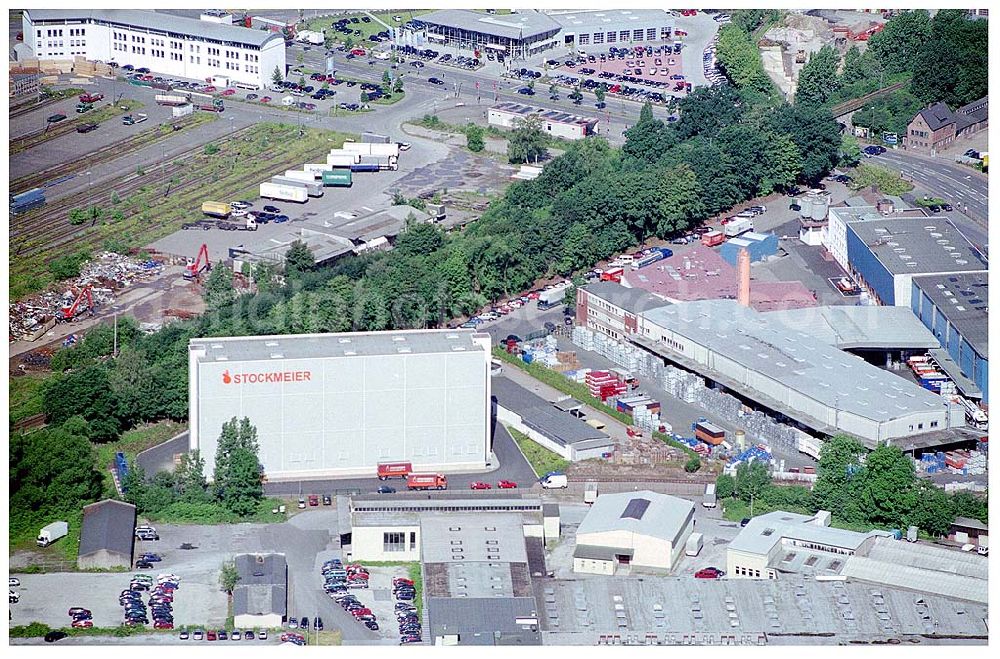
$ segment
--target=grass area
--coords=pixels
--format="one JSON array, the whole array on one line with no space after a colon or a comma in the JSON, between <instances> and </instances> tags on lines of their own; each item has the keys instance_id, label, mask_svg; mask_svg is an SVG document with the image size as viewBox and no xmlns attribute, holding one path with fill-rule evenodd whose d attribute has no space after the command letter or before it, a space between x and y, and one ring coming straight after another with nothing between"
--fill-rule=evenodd
<instances>
[{"instance_id":1,"label":"grass area","mask_svg":"<svg viewBox=\"0 0 1000 659\"><path fill-rule=\"evenodd\" d=\"M75 570L79 547L80 533L82 522L82 507L77 508L61 513L46 512L33 515L21 528L9 527L9 552L12 554L18 551L31 551L46 562L31 566L18 572L39 572ZM36 540L39 530L53 521L66 521L68 525L68 534L46 548L37 547Z\"/></svg>"},{"instance_id":2,"label":"grass area","mask_svg":"<svg viewBox=\"0 0 1000 659\"><path fill-rule=\"evenodd\" d=\"M272 509L277 508L284 501L274 498L266 498L261 501L255 514L248 517L240 517L227 510L221 505L216 503L194 504L182 502L175 502L157 513L143 516L153 522L183 525L205 525L247 523L273 523L286 520L286 516L272 513Z\"/></svg>"},{"instance_id":3,"label":"grass area","mask_svg":"<svg viewBox=\"0 0 1000 659\"><path fill-rule=\"evenodd\" d=\"M115 239L126 248L139 247L175 231L194 214L198 214L203 199L257 197L259 183L268 179L276 171L324 156L332 148L339 148L349 135L332 131L286 123L265 122L257 125L253 132L240 139L222 138L214 142L219 151L210 155L201 150L182 161L160 163L158 168L171 171L173 175L149 183L128 194L122 193L117 204L111 203L113 188L102 190L99 197L88 200L105 210L104 217L95 225L82 228L79 239L100 245L104 240ZM39 284L32 279L47 271L46 264L52 260L80 249L80 242L66 242L61 245L10 261L12 293ZM29 239L19 248L34 247ZM147 172L142 168L136 172L143 177ZM156 171L156 166L150 166L149 172Z\"/></svg>"},{"instance_id":4,"label":"grass area","mask_svg":"<svg viewBox=\"0 0 1000 659\"><path fill-rule=\"evenodd\" d=\"M126 99L117 104L107 104L99 108L78 115L74 118L67 118L66 122L70 125L76 126L89 123L101 123L115 117L127 114L133 110L143 107L141 102L130 99ZM61 135L66 133L54 133L47 130L46 131L10 141L10 155L19 153L52 139L54 135Z\"/></svg>"},{"instance_id":5,"label":"grass area","mask_svg":"<svg viewBox=\"0 0 1000 659\"><path fill-rule=\"evenodd\" d=\"M553 471L564 471L572 463L552 451L543 447L524 434L508 426L505 426L534 471L537 477Z\"/></svg>"},{"instance_id":6,"label":"grass area","mask_svg":"<svg viewBox=\"0 0 1000 659\"><path fill-rule=\"evenodd\" d=\"M70 636L76 637L91 636L95 637L108 636L123 638L154 633L159 634L174 634L177 630L161 630L155 629L151 626L139 626L131 627L123 625L116 627L103 627L80 628L66 627L54 629L43 623L33 622L27 625L15 626L10 628L9 637L14 638L30 638L43 637L51 631L60 631Z\"/></svg>"},{"instance_id":7,"label":"grass area","mask_svg":"<svg viewBox=\"0 0 1000 659\"><path fill-rule=\"evenodd\" d=\"M928 207L935 205L939 206L943 204L948 203L943 199L935 197L927 197L929 198L915 199L914 202L917 206Z\"/></svg>"},{"instance_id":8,"label":"grass area","mask_svg":"<svg viewBox=\"0 0 1000 659\"><path fill-rule=\"evenodd\" d=\"M49 87L43 87L42 92L43 98L57 100L81 95L85 93L85 89L73 87L55 90Z\"/></svg>"},{"instance_id":9,"label":"grass area","mask_svg":"<svg viewBox=\"0 0 1000 659\"><path fill-rule=\"evenodd\" d=\"M12 423L42 412L42 387L49 376L45 374L37 374L33 373L20 376L8 378L9 404L9 416Z\"/></svg>"},{"instance_id":10,"label":"grass area","mask_svg":"<svg viewBox=\"0 0 1000 659\"><path fill-rule=\"evenodd\" d=\"M516 366L538 380L580 401L589 407L599 411L627 425L631 425L634 421L630 416L594 399L585 385L568 379L563 374L536 363L528 363L498 347L494 347L493 352L494 356L508 363ZM653 437L672 447L684 452L688 457L697 457L697 453L687 446L660 432L652 432ZM703 470L709 466L703 463Z\"/></svg>"},{"instance_id":11,"label":"grass area","mask_svg":"<svg viewBox=\"0 0 1000 659\"><path fill-rule=\"evenodd\" d=\"M307 644L321 646L338 646L342 644L342 632L338 630L332 630L316 631L313 629L308 635Z\"/></svg>"},{"instance_id":12,"label":"grass area","mask_svg":"<svg viewBox=\"0 0 1000 659\"><path fill-rule=\"evenodd\" d=\"M120 451L125 453L130 462L138 453L157 445L173 437L187 429L187 424L166 420L150 424L144 424L123 433L117 441L96 445L97 455L97 464L104 476L105 492L107 496L115 496L115 491L113 479L108 469L113 464L115 453Z\"/></svg>"},{"instance_id":13,"label":"grass area","mask_svg":"<svg viewBox=\"0 0 1000 659\"><path fill-rule=\"evenodd\" d=\"M375 43L367 40L370 36L384 30L384 26L376 21L372 20L367 23L360 20L356 23L350 23L349 28L360 32L360 34L345 35L332 29L332 24L345 16L338 15L312 19L306 22L307 30L322 32L326 31L327 36L332 37L335 43L344 43L345 39L349 36L353 44L367 48ZM372 15L391 27L399 27L416 17L434 11L429 9L419 9L417 10L378 12L372 12ZM348 16L360 18L366 13L358 12ZM397 22L392 20L392 16L401 16L402 21Z\"/></svg>"}]
</instances>

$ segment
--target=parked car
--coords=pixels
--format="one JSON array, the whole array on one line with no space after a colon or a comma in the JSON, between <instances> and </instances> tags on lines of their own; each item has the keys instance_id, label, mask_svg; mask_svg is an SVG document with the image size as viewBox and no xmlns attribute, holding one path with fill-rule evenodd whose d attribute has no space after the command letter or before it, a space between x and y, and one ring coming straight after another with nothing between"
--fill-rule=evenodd
<instances>
[{"instance_id":1,"label":"parked car","mask_svg":"<svg viewBox=\"0 0 1000 659\"><path fill-rule=\"evenodd\" d=\"M497 484L498 489L516 489L518 486L516 482L504 479L505 480L500 480Z\"/></svg>"},{"instance_id":2,"label":"parked car","mask_svg":"<svg viewBox=\"0 0 1000 659\"><path fill-rule=\"evenodd\" d=\"M60 122L66 119L66 115L57 113L57 114L50 115L47 119L47 123L55 123Z\"/></svg>"},{"instance_id":3,"label":"parked car","mask_svg":"<svg viewBox=\"0 0 1000 659\"><path fill-rule=\"evenodd\" d=\"M480 481L475 481L470 484L470 489L475 490L484 490L491 489L491 485L488 483Z\"/></svg>"},{"instance_id":4,"label":"parked car","mask_svg":"<svg viewBox=\"0 0 1000 659\"><path fill-rule=\"evenodd\" d=\"M725 576L725 572L714 567L707 567L696 572L694 576L698 579L718 579Z\"/></svg>"},{"instance_id":5,"label":"parked car","mask_svg":"<svg viewBox=\"0 0 1000 659\"><path fill-rule=\"evenodd\" d=\"M428 78L428 82L435 85L445 85L444 81L440 79L435 77Z\"/></svg>"}]
</instances>

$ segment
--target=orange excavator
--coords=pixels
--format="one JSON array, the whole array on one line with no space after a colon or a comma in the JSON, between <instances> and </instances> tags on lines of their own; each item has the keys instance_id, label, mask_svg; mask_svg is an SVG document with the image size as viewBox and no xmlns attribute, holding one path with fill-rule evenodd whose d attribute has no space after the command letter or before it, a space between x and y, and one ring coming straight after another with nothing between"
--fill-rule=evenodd
<instances>
[{"instance_id":1,"label":"orange excavator","mask_svg":"<svg viewBox=\"0 0 1000 659\"><path fill-rule=\"evenodd\" d=\"M206 244L202 244L196 258L194 259L188 258L184 274L184 278L188 280L197 280L203 272L208 272L211 268L208 252L208 248Z\"/></svg>"},{"instance_id":2,"label":"orange excavator","mask_svg":"<svg viewBox=\"0 0 1000 659\"><path fill-rule=\"evenodd\" d=\"M89 311L92 316L94 312L94 302L90 286L85 286L77 295L73 302L62 307L59 317L59 321L69 321L73 320L79 315L85 311ZM81 303L86 299L86 305L81 307ZM73 293L67 293L67 298Z\"/></svg>"}]
</instances>

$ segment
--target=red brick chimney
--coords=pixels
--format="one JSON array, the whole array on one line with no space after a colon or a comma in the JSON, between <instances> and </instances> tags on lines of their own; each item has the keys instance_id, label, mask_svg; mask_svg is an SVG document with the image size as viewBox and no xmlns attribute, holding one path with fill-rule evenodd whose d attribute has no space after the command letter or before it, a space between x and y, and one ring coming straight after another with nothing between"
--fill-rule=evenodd
<instances>
[{"instance_id":1,"label":"red brick chimney","mask_svg":"<svg viewBox=\"0 0 1000 659\"><path fill-rule=\"evenodd\" d=\"M737 267L738 269L738 294L737 301L743 306L750 307L750 256L748 250L744 248L739 250Z\"/></svg>"}]
</instances>

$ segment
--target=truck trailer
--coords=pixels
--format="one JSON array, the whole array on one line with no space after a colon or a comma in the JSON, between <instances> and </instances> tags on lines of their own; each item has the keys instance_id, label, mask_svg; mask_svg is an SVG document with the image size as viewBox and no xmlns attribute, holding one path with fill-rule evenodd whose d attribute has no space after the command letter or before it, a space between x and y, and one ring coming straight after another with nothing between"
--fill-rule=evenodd
<instances>
[{"instance_id":1,"label":"truck trailer","mask_svg":"<svg viewBox=\"0 0 1000 659\"><path fill-rule=\"evenodd\" d=\"M177 106L172 107L172 118L178 118L186 116L193 114L194 108L192 104L188 103L183 105Z\"/></svg>"},{"instance_id":2,"label":"truck trailer","mask_svg":"<svg viewBox=\"0 0 1000 659\"><path fill-rule=\"evenodd\" d=\"M724 235L727 237L734 237L750 231L754 231L754 223L752 219L748 217L735 217L724 226Z\"/></svg>"},{"instance_id":3,"label":"truck trailer","mask_svg":"<svg viewBox=\"0 0 1000 659\"><path fill-rule=\"evenodd\" d=\"M381 480L387 480L391 478L398 478L407 479L412 472L412 463L408 462L401 462L397 463L379 463L377 466L377 477Z\"/></svg>"},{"instance_id":4,"label":"truck trailer","mask_svg":"<svg viewBox=\"0 0 1000 659\"><path fill-rule=\"evenodd\" d=\"M361 143L378 144L388 144L390 140L388 136L386 136L371 132L363 132L361 136Z\"/></svg>"},{"instance_id":5,"label":"truck trailer","mask_svg":"<svg viewBox=\"0 0 1000 659\"><path fill-rule=\"evenodd\" d=\"M322 174L322 183L324 186L339 187L352 187L352 173L350 169L338 169L336 170L324 171Z\"/></svg>"},{"instance_id":6,"label":"truck trailer","mask_svg":"<svg viewBox=\"0 0 1000 659\"><path fill-rule=\"evenodd\" d=\"M188 104L191 102L190 96L186 95L175 95L159 94L155 96L155 101L158 105L169 106L180 106Z\"/></svg>"},{"instance_id":7,"label":"truck trailer","mask_svg":"<svg viewBox=\"0 0 1000 659\"><path fill-rule=\"evenodd\" d=\"M315 180L305 181L298 179L282 176L276 176L271 179L272 183L283 185L291 185L305 188L309 197L322 197L324 193L322 182L316 182Z\"/></svg>"},{"instance_id":8,"label":"truck trailer","mask_svg":"<svg viewBox=\"0 0 1000 659\"><path fill-rule=\"evenodd\" d=\"M320 175L312 171L302 170L286 170L284 176L291 179L300 180L309 183L315 182Z\"/></svg>"},{"instance_id":9,"label":"truck trailer","mask_svg":"<svg viewBox=\"0 0 1000 659\"><path fill-rule=\"evenodd\" d=\"M350 167L358 162L359 162L360 155L355 152L335 151L331 151L326 158L328 167Z\"/></svg>"},{"instance_id":10,"label":"truck trailer","mask_svg":"<svg viewBox=\"0 0 1000 659\"><path fill-rule=\"evenodd\" d=\"M280 184L272 182L260 183L259 194L261 198L283 201L290 201L298 203L305 203L308 199L308 193L306 187Z\"/></svg>"},{"instance_id":11,"label":"truck trailer","mask_svg":"<svg viewBox=\"0 0 1000 659\"><path fill-rule=\"evenodd\" d=\"M703 534L698 532L690 534L685 545L685 555L692 557L697 556L700 552L703 546Z\"/></svg>"},{"instance_id":12,"label":"truck trailer","mask_svg":"<svg viewBox=\"0 0 1000 659\"><path fill-rule=\"evenodd\" d=\"M720 245L726 241L726 235L720 231L714 230L707 233L701 236L701 241L704 246L711 247Z\"/></svg>"},{"instance_id":13,"label":"truck trailer","mask_svg":"<svg viewBox=\"0 0 1000 659\"><path fill-rule=\"evenodd\" d=\"M546 309L551 308L560 304L565 296L566 290L571 286L571 282L564 282L549 289L541 291L537 300L537 305L539 309Z\"/></svg>"},{"instance_id":14,"label":"truck trailer","mask_svg":"<svg viewBox=\"0 0 1000 659\"><path fill-rule=\"evenodd\" d=\"M399 145L395 143L370 143L346 142L343 146L344 151L357 153L361 155L388 156L399 157Z\"/></svg>"},{"instance_id":15,"label":"truck trailer","mask_svg":"<svg viewBox=\"0 0 1000 659\"><path fill-rule=\"evenodd\" d=\"M232 212L232 207L227 203L208 201L202 204L201 209L204 214L211 217L215 217L224 219L229 217Z\"/></svg>"},{"instance_id":16,"label":"truck trailer","mask_svg":"<svg viewBox=\"0 0 1000 659\"><path fill-rule=\"evenodd\" d=\"M37 546L42 547L47 547L57 540L68 534L68 523L64 521L57 521L47 525L40 530L36 542Z\"/></svg>"}]
</instances>

